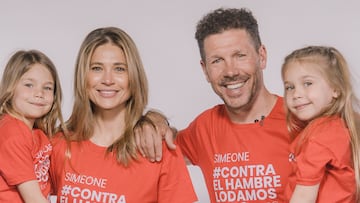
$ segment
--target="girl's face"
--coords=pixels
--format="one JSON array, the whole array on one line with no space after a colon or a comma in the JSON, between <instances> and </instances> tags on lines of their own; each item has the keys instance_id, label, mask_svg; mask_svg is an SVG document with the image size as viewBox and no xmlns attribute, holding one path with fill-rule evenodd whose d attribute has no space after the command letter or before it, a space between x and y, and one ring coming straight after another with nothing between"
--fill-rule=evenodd
<instances>
[{"instance_id":1,"label":"girl's face","mask_svg":"<svg viewBox=\"0 0 360 203\"><path fill-rule=\"evenodd\" d=\"M37 119L45 115L49 112L53 104L54 100L54 81L52 76L48 69L44 65L40 64L34 64L20 79L16 85L14 92L14 95L11 101L14 109L18 112L23 115L26 120L25 122L32 128L36 118Z\"/></svg>"},{"instance_id":2,"label":"girl's face","mask_svg":"<svg viewBox=\"0 0 360 203\"><path fill-rule=\"evenodd\" d=\"M128 69L125 56L123 51L117 46L110 43L108 43L98 47L95 49L90 61L90 69L87 75L87 89L89 96L90 100L94 103L96 111L103 110L109 110L116 109L120 110L124 109L126 105L126 101L130 98L129 81Z\"/></svg>"},{"instance_id":3,"label":"girl's face","mask_svg":"<svg viewBox=\"0 0 360 203\"><path fill-rule=\"evenodd\" d=\"M309 62L304 62L300 63L296 61L289 63L285 72L284 73L285 101L288 108L296 117L303 121L309 121L320 114L324 108L328 107L331 103L338 95L335 89L332 88L325 79L320 71L321 67L317 64Z\"/></svg>"}]
</instances>

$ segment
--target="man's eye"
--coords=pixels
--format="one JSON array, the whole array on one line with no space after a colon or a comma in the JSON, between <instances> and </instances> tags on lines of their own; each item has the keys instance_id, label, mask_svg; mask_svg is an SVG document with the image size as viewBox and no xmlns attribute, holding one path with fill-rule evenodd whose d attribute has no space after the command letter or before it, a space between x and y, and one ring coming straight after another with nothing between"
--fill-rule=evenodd
<instances>
[{"instance_id":1,"label":"man's eye","mask_svg":"<svg viewBox=\"0 0 360 203\"><path fill-rule=\"evenodd\" d=\"M236 55L238 58L241 58L247 55L243 54L240 54L240 53Z\"/></svg>"},{"instance_id":2,"label":"man's eye","mask_svg":"<svg viewBox=\"0 0 360 203\"><path fill-rule=\"evenodd\" d=\"M213 60L212 59L211 64L216 64L220 62L221 62L222 59L218 58L218 59Z\"/></svg>"}]
</instances>

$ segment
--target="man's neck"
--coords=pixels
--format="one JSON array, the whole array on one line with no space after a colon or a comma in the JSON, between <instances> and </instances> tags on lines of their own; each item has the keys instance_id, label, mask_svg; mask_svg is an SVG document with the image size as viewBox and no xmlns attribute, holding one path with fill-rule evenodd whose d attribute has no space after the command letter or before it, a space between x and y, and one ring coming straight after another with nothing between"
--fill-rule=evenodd
<instances>
[{"instance_id":1,"label":"man's neck","mask_svg":"<svg viewBox=\"0 0 360 203\"><path fill-rule=\"evenodd\" d=\"M269 115L275 105L277 100L277 96L273 94L266 90L264 93L258 95L256 99L249 106L239 109L227 109L228 114L232 122L241 124L258 122L263 120L267 115Z\"/></svg>"}]
</instances>

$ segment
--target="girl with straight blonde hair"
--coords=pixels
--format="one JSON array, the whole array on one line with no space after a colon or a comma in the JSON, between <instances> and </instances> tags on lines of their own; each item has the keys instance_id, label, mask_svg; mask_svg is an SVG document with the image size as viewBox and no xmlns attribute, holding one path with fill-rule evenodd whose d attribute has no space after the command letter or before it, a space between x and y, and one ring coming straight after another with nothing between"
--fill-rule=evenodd
<instances>
[{"instance_id":1,"label":"girl with straight blonde hair","mask_svg":"<svg viewBox=\"0 0 360 203\"><path fill-rule=\"evenodd\" d=\"M62 94L58 75L55 67L51 60L44 54L37 50L20 50L11 56L4 70L0 88L0 156L0 202L4 203L9 202L13 203L28 202L47 203L51 187L49 174L50 164L50 156L52 152L52 147L49 140L55 133L56 127L59 123L61 128L65 130L61 112L61 104Z\"/></svg>"},{"instance_id":2,"label":"girl with straight blonde hair","mask_svg":"<svg viewBox=\"0 0 360 203\"><path fill-rule=\"evenodd\" d=\"M290 176L286 194L291 203L296 202L327 202L359 202L360 180L360 136L358 110L358 100L353 92L350 72L343 56L338 50L332 47L320 46L309 46L294 51L286 57L282 69L282 75L285 91L284 97L286 102L288 127L293 138L289 160L295 169Z\"/></svg>"}]
</instances>

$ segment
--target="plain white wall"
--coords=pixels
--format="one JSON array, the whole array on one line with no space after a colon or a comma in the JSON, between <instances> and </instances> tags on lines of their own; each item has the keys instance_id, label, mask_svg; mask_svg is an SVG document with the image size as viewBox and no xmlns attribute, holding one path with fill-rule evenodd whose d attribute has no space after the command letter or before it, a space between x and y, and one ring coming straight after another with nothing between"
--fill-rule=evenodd
<instances>
[{"instance_id":1,"label":"plain white wall","mask_svg":"<svg viewBox=\"0 0 360 203\"><path fill-rule=\"evenodd\" d=\"M98 1L94 0L58 1L36 0L29 1L11 0L0 0L0 69L1 73L10 56L18 49L39 49L48 55L57 66L61 79L64 95L63 110L65 118L69 116L72 105L72 91L74 62L81 42L87 33L98 27L109 26L117 26L127 31L138 45L146 70L150 87L150 100L149 107L160 109L170 118L170 123L178 128L184 128L198 114L204 110L220 102L207 83L201 69L199 62L199 54L196 42L194 38L195 26L198 20L209 11L219 7L246 7L252 10L259 23L260 34L268 52L268 63L265 72L265 81L269 89L276 94L282 95L282 85L280 75L280 68L283 58L293 50L311 44L335 46L344 54L351 68L355 79L359 79L360 70L356 67L360 64L359 50L360 40L360 3L356 0L341 1L337 0L330 1L326 0L313 1L309 0L296 1L278 0L199 0L195 1L185 0L172 1L162 0L141 1L135 0L114 0ZM189 167L199 198L199 202L209 202L200 171L195 167ZM358 82L353 85L355 90L359 96Z\"/></svg>"}]
</instances>

